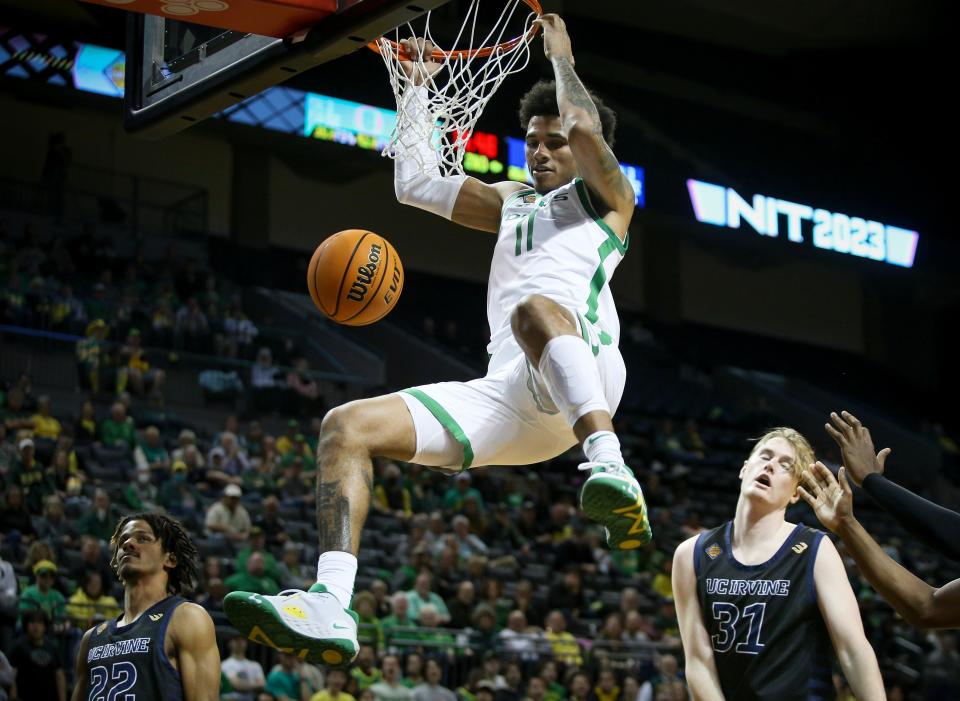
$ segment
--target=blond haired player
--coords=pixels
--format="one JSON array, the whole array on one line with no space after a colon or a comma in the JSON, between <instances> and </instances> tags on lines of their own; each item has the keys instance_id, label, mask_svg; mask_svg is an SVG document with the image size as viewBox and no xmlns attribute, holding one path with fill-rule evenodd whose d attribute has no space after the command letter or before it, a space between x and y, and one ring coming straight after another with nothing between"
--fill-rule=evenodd
<instances>
[{"instance_id":1,"label":"blond haired player","mask_svg":"<svg viewBox=\"0 0 960 701\"><path fill-rule=\"evenodd\" d=\"M229 594L224 606L233 624L256 640L332 666L349 662L357 654L356 615L348 610L357 567L356 555L372 492L372 457L381 456L455 471L488 464L530 464L549 459L580 443L588 460L580 468L590 472L580 496L585 515L606 526L611 548L637 548L652 537L640 488L623 459L611 419L623 393L625 367L617 346L620 326L608 283L628 244L627 230L635 207L635 194L610 147L616 116L586 90L575 73L570 39L558 15L545 15L537 20L543 30L545 52L554 67L555 84L537 83L520 104L521 123L526 132L526 158L534 186L509 181L491 185L463 176L442 177L431 145L422 142L417 157L397 157L394 181L398 200L468 227L497 234L488 285L489 361L487 376L470 382L442 382L337 407L324 418L318 446L317 512L321 555L314 588L273 597L241 592ZM406 48L413 58L403 66L416 85L404 98L428 135L436 118L425 106L422 82L439 69L428 42L407 39Z\"/></svg>"},{"instance_id":2,"label":"blond haired player","mask_svg":"<svg viewBox=\"0 0 960 701\"><path fill-rule=\"evenodd\" d=\"M798 487L803 469L815 461L809 442L793 428L775 428L759 439L740 471L740 493L733 521L681 543L674 556L673 588L686 662L686 678L694 699L763 699L790 700L833 699L831 643L854 694L862 701L886 697L876 657L865 636L856 600L834 544L820 531L784 520L786 508L799 500Z\"/></svg>"}]
</instances>

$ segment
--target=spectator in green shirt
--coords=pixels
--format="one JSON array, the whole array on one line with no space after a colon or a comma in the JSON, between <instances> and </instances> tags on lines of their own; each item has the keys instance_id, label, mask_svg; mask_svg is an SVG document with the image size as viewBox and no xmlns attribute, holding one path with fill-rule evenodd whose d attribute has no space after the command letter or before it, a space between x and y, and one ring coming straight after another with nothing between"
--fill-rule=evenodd
<instances>
[{"instance_id":1,"label":"spectator in green shirt","mask_svg":"<svg viewBox=\"0 0 960 701\"><path fill-rule=\"evenodd\" d=\"M250 459L250 469L245 470L241 475L242 487L246 494L258 494L262 497L277 494L277 487L273 472L273 464L259 457L255 457Z\"/></svg>"},{"instance_id":2,"label":"spectator in green shirt","mask_svg":"<svg viewBox=\"0 0 960 701\"><path fill-rule=\"evenodd\" d=\"M83 381L80 383L87 385L93 394L97 394L101 391L102 369L106 364L105 339L107 330L107 326L103 319L95 319L86 327L86 337L77 342L76 349L76 356Z\"/></svg>"},{"instance_id":3,"label":"spectator in green shirt","mask_svg":"<svg viewBox=\"0 0 960 701\"><path fill-rule=\"evenodd\" d=\"M235 573L225 580L225 585L229 591L241 590L268 595L276 595L280 589L276 581L266 575L264 571L264 558L261 552L252 552L246 560L246 569Z\"/></svg>"},{"instance_id":4,"label":"spectator in green shirt","mask_svg":"<svg viewBox=\"0 0 960 701\"><path fill-rule=\"evenodd\" d=\"M479 491L471 486L471 477L468 472L464 471L457 474L454 480L454 485L447 490L444 496L443 503L443 509L446 511L458 512L462 509L463 503L467 497L474 497L480 510L483 511L484 507L484 502L482 496Z\"/></svg>"},{"instance_id":5,"label":"spectator in green shirt","mask_svg":"<svg viewBox=\"0 0 960 701\"><path fill-rule=\"evenodd\" d=\"M246 565L249 558L254 552L262 555L264 562L263 572L268 577L276 582L280 582L282 578L278 563L274 555L265 547L266 539L264 532L259 526L251 526L249 546L243 549L237 554L235 567L237 571L246 571Z\"/></svg>"},{"instance_id":6,"label":"spectator in green shirt","mask_svg":"<svg viewBox=\"0 0 960 701\"><path fill-rule=\"evenodd\" d=\"M152 470L165 472L171 467L171 458L163 443L159 429L155 426L148 426L144 432L143 439L138 444L134 452L134 460L138 468L147 467Z\"/></svg>"},{"instance_id":7,"label":"spectator in green shirt","mask_svg":"<svg viewBox=\"0 0 960 701\"><path fill-rule=\"evenodd\" d=\"M125 406L120 402L115 402L111 407L110 417L102 421L99 431L102 442L105 446L125 448L132 451L135 445L136 439L135 429L132 419L128 417Z\"/></svg>"},{"instance_id":8,"label":"spectator in green shirt","mask_svg":"<svg viewBox=\"0 0 960 701\"><path fill-rule=\"evenodd\" d=\"M428 572L422 572L416 578L413 590L407 592L410 608L410 616L418 620L421 607L427 604L431 604L436 607L441 625L445 625L450 619L450 615L444 600L436 593L431 591L432 577Z\"/></svg>"},{"instance_id":9,"label":"spectator in green shirt","mask_svg":"<svg viewBox=\"0 0 960 701\"><path fill-rule=\"evenodd\" d=\"M104 488L97 488L94 494L93 509L82 516L78 523L78 532L82 535L89 535L97 538L102 541L109 541L115 529L117 519L112 507L109 494Z\"/></svg>"},{"instance_id":10,"label":"spectator in green shirt","mask_svg":"<svg viewBox=\"0 0 960 701\"><path fill-rule=\"evenodd\" d=\"M382 625L375 615L376 601L371 592L364 590L356 593L352 598L351 607L359 616L359 630L358 634L360 642L371 645L377 650L383 650L384 636Z\"/></svg>"},{"instance_id":11,"label":"spectator in green shirt","mask_svg":"<svg viewBox=\"0 0 960 701\"><path fill-rule=\"evenodd\" d=\"M358 696L364 691L383 679L381 671L374 666L375 657L373 648L368 645L361 645L354 665L350 671L351 676L356 683Z\"/></svg>"},{"instance_id":12,"label":"spectator in green shirt","mask_svg":"<svg viewBox=\"0 0 960 701\"><path fill-rule=\"evenodd\" d=\"M389 645L394 629L399 628L414 627L418 624L409 614L409 601L406 592L397 592L391 598L392 613L381 620L381 626L386 641Z\"/></svg>"},{"instance_id":13,"label":"spectator in green shirt","mask_svg":"<svg viewBox=\"0 0 960 701\"><path fill-rule=\"evenodd\" d=\"M33 440L29 438L23 438L18 443L19 454L8 478L9 483L17 485L21 488L28 511L34 515L41 515L43 508L43 501L46 496L55 493L55 486L35 456L35 449Z\"/></svg>"},{"instance_id":14,"label":"spectator in green shirt","mask_svg":"<svg viewBox=\"0 0 960 701\"><path fill-rule=\"evenodd\" d=\"M19 614L38 610L45 613L49 620L56 621L62 619L65 613L66 601L63 595L53 587L57 570L56 564L49 560L41 560L33 566L33 572L36 577L36 583L26 588L21 594L18 606Z\"/></svg>"},{"instance_id":15,"label":"spectator in green shirt","mask_svg":"<svg viewBox=\"0 0 960 701\"><path fill-rule=\"evenodd\" d=\"M33 430L34 424L31 413L26 406L26 395L22 388L14 386L7 393L5 406L0 407L0 417L9 432L14 435L20 430Z\"/></svg>"},{"instance_id":16,"label":"spectator in green shirt","mask_svg":"<svg viewBox=\"0 0 960 701\"><path fill-rule=\"evenodd\" d=\"M300 663L295 656L289 653L280 653L280 667L271 671L267 677L265 691L270 694L278 701L301 701L306 695L304 681L298 670Z\"/></svg>"}]
</instances>

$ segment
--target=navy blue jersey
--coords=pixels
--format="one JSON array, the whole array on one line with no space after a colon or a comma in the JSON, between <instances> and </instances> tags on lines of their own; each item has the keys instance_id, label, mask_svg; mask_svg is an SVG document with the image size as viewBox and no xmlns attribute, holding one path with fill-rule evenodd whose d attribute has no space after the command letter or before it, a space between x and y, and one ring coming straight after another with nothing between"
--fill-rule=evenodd
<instances>
[{"instance_id":1,"label":"navy blue jersey","mask_svg":"<svg viewBox=\"0 0 960 701\"><path fill-rule=\"evenodd\" d=\"M823 533L799 523L779 549L766 563L745 566L734 558L731 545L733 522L728 523L700 535L693 550L698 597L705 626L711 638L714 657L723 693L727 701L763 699L808 701L833 699L831 642L817 603L813 577L814 564Z\"/></svg>"},{"instance_id":2,"label":"navy blue jersey","mask_svg":"<svg viewBox=\"0 0 960 701\"><path fill-rule=\"evenodd\" d=\"M164 644L167 628L176 608L185 601L180 596L170 596L148 608L135 622L125 625L118 625L118 619L98 624L90 635L86 660L89 670L88 701L104 701L108 699L135 699L139 701L183 701L183 695L180 675L167 657Z\"/></svg>"}]
</instances>

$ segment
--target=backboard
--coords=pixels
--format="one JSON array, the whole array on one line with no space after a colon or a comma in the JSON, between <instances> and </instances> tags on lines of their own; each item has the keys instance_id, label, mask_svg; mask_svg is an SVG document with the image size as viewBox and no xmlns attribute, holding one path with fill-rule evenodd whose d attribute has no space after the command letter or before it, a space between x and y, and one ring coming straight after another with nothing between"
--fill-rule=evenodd
<instances>
[{"instance_id":1,"label":"backboard","mask_svg":"<svg viewBox=\"0 0 960 701\"><path fill-rule=\"evenodd\" d=\"M443 4L449 0L371 0L336 0L336 10L309 27L283 39L195 24L171 17L129 13L128 20L124 109L126 131L150 138L158 138L178 132L245 99L311 68L364 47L369 41Z\"/></svg>"}]
</instances>

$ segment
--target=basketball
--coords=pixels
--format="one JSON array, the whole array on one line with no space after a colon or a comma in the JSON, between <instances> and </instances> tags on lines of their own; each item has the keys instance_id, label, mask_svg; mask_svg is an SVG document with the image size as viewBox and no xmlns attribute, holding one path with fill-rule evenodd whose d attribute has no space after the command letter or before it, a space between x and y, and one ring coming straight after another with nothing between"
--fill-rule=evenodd
<instances>
[{"instance_id":1,"label":"basketball","mask_svg":"<svg viewBox=\"0 0 960 701\"><path fill-rule=\"evenodd\" d=\"M381 319L395 306L403 287L404 275L402 263L394 247L380 235L366 230L350 229L336 233L324 240L313 253L307 272L307 285L314 304L328 318L338 323L353 326L368 325Z\"/></svg>"}]
</instances>

